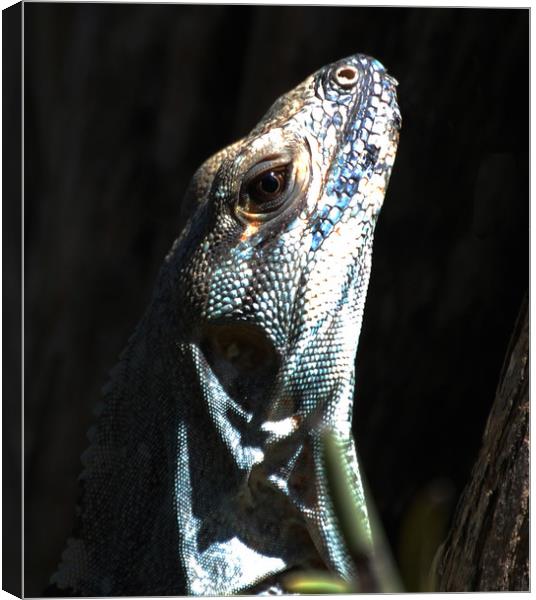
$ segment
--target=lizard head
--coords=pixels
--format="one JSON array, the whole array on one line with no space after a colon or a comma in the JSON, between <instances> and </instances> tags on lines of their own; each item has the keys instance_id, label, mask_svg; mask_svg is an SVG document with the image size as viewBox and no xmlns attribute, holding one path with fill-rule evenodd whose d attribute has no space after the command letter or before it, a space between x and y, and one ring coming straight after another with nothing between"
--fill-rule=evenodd
<instances>
[{"instance_id":1,"label":"lizard head","mask_svg":"<svg viewBox=\"0 0 536 600\"><path fill-rule=\"evenodd\" d=\"M189 254L182 271L184 303L189 309L188 322L195 328L213 365L217 365L222 379L251 384L247 396L266 395L265 382L271 382L287 362L287 375L291 356L302 356L306 347L329 344L335 318L351 338L345 352L354 359L368 277L373 231L383 200L395 154L400 124L394 81L379 62L363 55L355 55L323 68L277 100L250 134L207 161L195 175L190 194L200 201L187 229L185 248Z\"/></svg>"}]
</instances>

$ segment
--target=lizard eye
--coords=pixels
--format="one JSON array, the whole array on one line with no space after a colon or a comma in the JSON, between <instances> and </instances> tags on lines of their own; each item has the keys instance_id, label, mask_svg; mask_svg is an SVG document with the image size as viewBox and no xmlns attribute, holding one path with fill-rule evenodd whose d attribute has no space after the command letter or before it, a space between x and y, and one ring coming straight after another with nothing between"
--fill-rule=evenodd
<instances>
[{"instance_id":1,"label":"lizard eye","mask_svg":"<svg viewBox=\"0 0 536 600\"><path fill-rule=\"evenodd\" d=\"M299 200L306 196L311 176L311 159L309 143L306 141L290 139L279 151L270 153L244 171L241 177L240 187L234 206L235 214L242 222L251 223L265 222L275 218L293 207L299 207Z\"/></svg>"},{"instance_id":2,"label":"lizard eye","mask_svg":"<svg viewBox=\"0 0 536 600\"><path fill-rule=\"evenodd\" d=\"M289 184L291 179L291 165L272 164L268 161L255 166L245 177L239 194L238 209L246 217L261 219L275 215L288 199Z\"/></svg>"},{"instance_id":3,"label":"lizard eye","mask_svg":"<svg viewBox=\"0 0 536 600\"><path fill-rule=\"evenodd\" d=\"M285 190L287 181L287 167L282 167L277 169L272 169L260 174L250 181L247 186L246 191L249 208L248 212L269 212L278 208L281 202L281 197Z\"/></svg>"}]
</instances>

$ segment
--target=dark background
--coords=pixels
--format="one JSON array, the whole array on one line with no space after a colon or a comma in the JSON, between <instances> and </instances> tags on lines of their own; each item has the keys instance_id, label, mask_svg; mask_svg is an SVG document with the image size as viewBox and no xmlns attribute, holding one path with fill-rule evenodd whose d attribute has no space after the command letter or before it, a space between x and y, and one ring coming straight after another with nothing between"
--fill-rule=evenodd
<instances>
[{"instance_id":1,"label":"dark background","mask_svg":"<svg viewBox=\"0 0 536 600\"><path fill-rule=\"evenodd\" d=\"M181 198L192 173L206 157L249 131L276 97L325 64L358 51L376 56L398 80L403 126L398 156L376 235L373 269L358 356L355 433L366 476L394 551L410 587L404 529L420 533L410 518L419 499L428 494L448 516L470 473L493 398L510 333L528 284L529 10L351 8L227 6L25 4L25 594L40 595L57 564L72 525L80 461L98 392L147 304L160 263L180 229Z\"/></svg>"}]
</instances>

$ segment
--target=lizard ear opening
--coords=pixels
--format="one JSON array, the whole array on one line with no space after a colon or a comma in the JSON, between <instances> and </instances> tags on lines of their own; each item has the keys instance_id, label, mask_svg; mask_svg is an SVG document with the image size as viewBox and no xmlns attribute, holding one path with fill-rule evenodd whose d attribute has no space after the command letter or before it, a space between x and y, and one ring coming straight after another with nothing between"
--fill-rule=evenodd
<instances>
[{"instance_id":1,"label":"lizard ear opening","mask_svg":"<svg viewBox=\"0 0 536 600\"><path fill-rule=\"evenodd\" d=\"M247 323L209 323L203 329L200 347L208 363L228 395L245 408L249 409L266 399L280 366L280 359L273 345L264 333L258 326Z\"/></svg>"}]
</instances>

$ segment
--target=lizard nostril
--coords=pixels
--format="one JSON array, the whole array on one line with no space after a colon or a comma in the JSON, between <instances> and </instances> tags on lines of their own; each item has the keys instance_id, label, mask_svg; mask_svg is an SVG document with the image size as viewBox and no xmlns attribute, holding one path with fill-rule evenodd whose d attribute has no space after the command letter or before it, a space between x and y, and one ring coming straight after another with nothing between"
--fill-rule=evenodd
<instances>
[{"instance_id":1,"label":"lizard nostril","mask_svg":"<svg viewBox=\"0 0 536 600\"><path fill-rule=\"evenodd\" d=\"M334 76L336 82L342 87L346 88L354 86L357 81L358 77L358 71L355 67L348 65L338 68Z\"/></svg>"}]
</instances>

